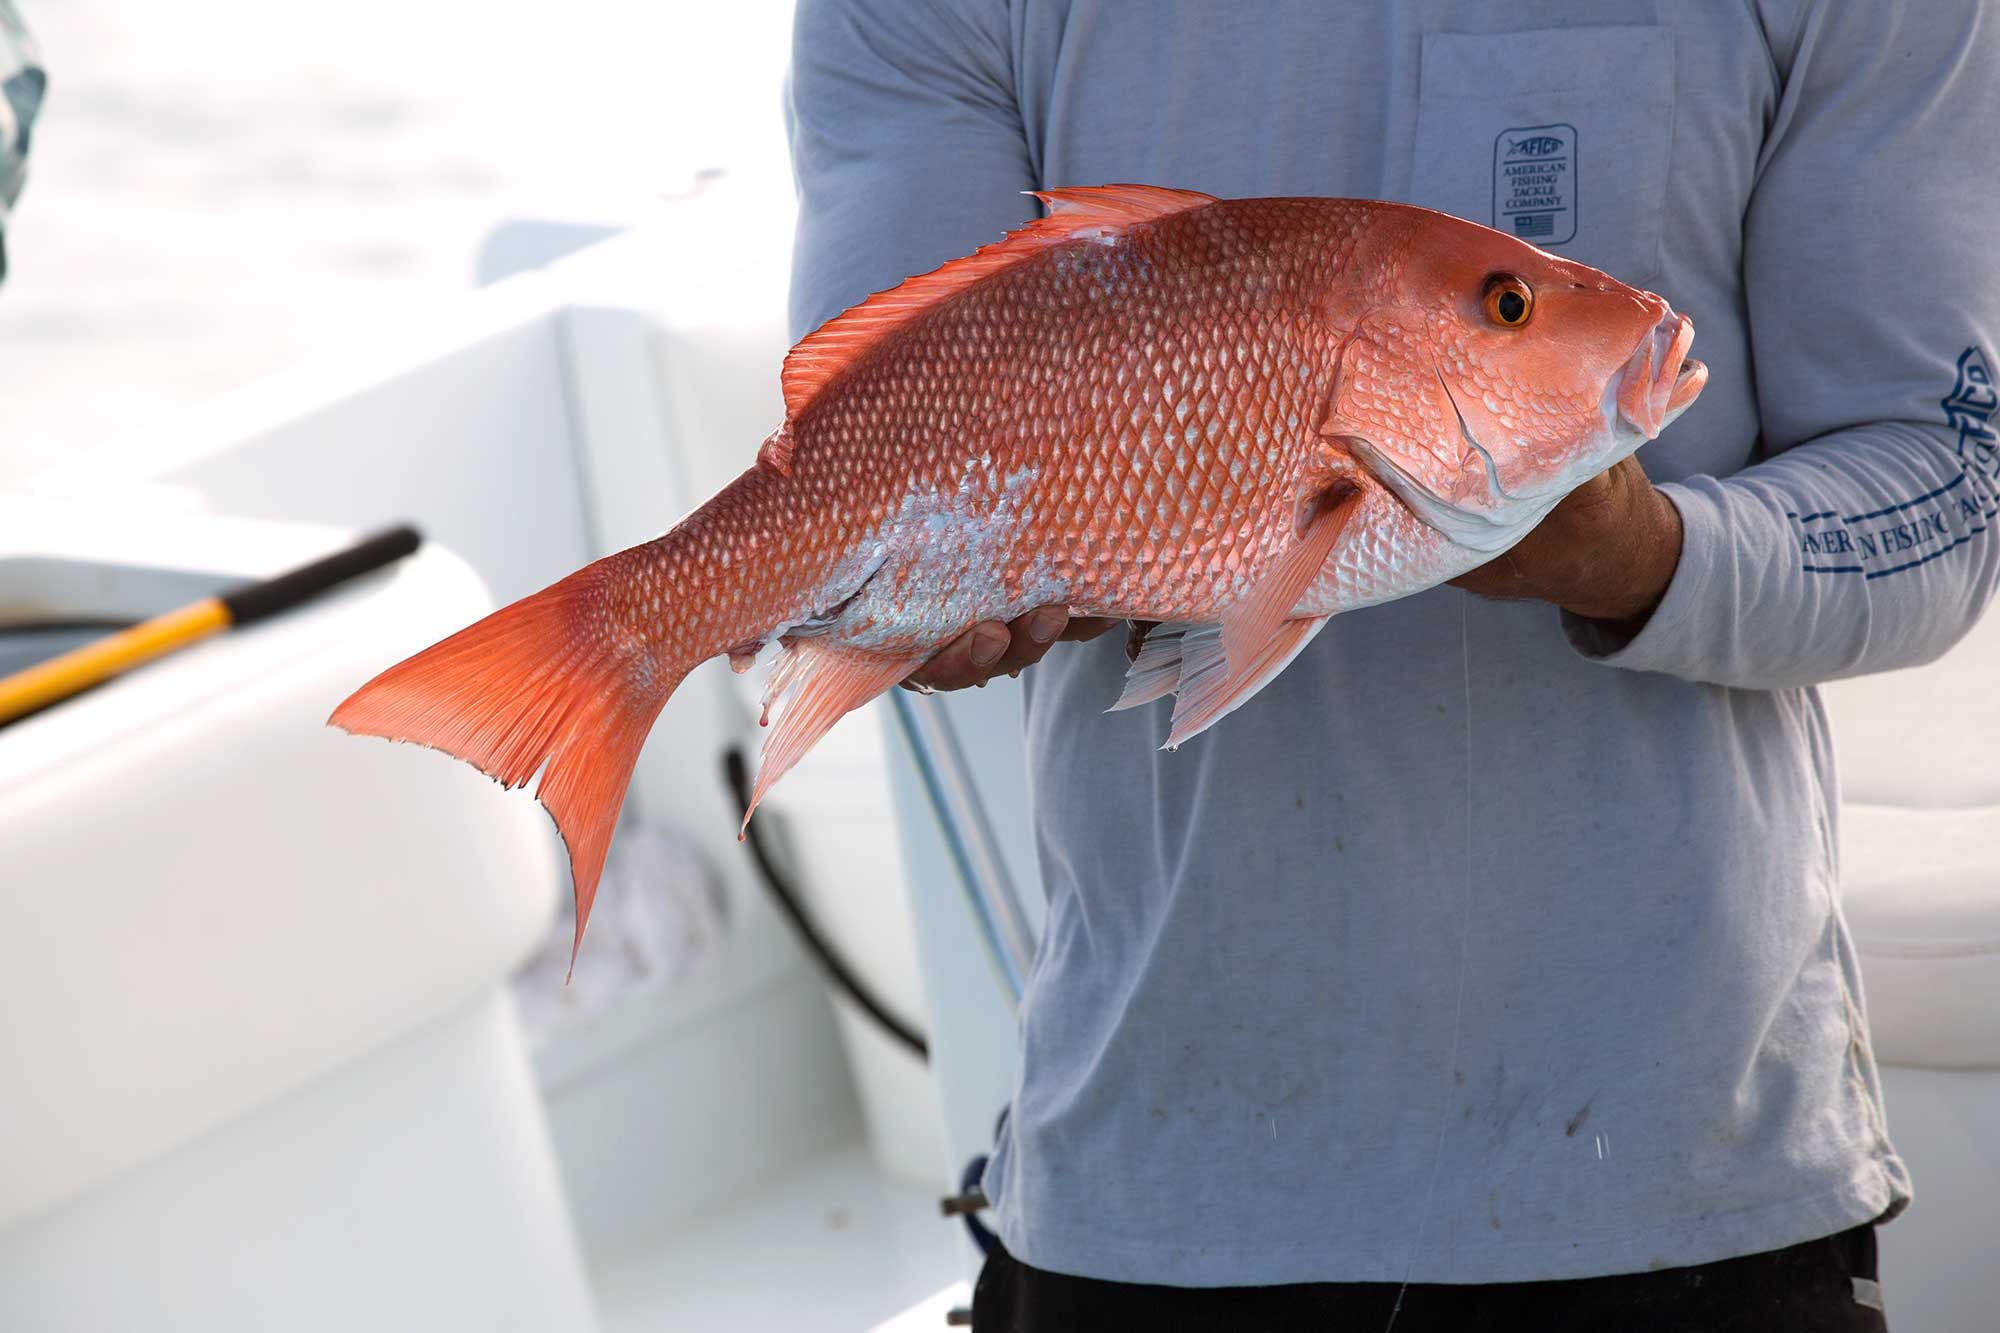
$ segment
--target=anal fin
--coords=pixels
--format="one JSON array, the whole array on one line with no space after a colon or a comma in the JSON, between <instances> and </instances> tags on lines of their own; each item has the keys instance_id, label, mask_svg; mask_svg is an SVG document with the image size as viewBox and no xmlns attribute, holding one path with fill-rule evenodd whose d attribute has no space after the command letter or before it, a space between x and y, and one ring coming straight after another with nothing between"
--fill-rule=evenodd
<instances>
[{"instance_id":1,"label":"anal fin","mask_svg":"<svg viewBox=\"0 0 2000 1333\"><path fill-rule=\"evenodd\" d=\"M785 640L781 659L774 665L765 708L767 719L775 704L779 712L765 742L744 826L769 789L825 735L841 717L892 687L928 658L926 652L899 655L876 653L815 638Z\"/></svg>"}]
</instances>

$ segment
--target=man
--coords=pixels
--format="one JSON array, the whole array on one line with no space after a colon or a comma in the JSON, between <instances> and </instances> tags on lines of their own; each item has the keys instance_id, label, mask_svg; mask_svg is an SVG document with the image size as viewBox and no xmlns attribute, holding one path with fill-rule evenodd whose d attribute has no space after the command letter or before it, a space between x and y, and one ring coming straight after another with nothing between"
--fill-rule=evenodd
<instances>
[{"instance_id":1,"label":"man","mask_svg":"<svg viewBox=\"0 0 2000 1333\"><path fill-rule=\"evenodd\" d=\"M1020 190L1132 180L1236 196L1299 194L1403 198L1499 227L1664 295L1695 321L1709 389L1659 440L1566 503L1508 556L1448 588L1340 618L1259 698L1177 753L1159 754L1167 708L1105 717L1127 664L1117 634L1053 652L1027 676L1027 735L1048 919L1023 1017L1021 1079L985 1182L1003 1241L977 1287L977 1328L1368 1328L1883 1329L1871 1227L1909 1201L1909 1180L1888 1139L1853 954L1836 902L1835 768L1815 682L1929 660L1966 632L2000 580L1994 459L1965 446L1941 405L1969 366L1990 377L2000 326L2000 272L1983 241L1999 182L1971 146L2000 113L2000 19L1970 0L1891 6L1800 0L1473 4L1156 6L1089 0L801 0L795 33L792 141L801 194L793 331L1000 234L1032 208ZM916 678L950 688L1040 660L1066 626L1059 608L971 631Z\"/></svg>"}]
</instances>

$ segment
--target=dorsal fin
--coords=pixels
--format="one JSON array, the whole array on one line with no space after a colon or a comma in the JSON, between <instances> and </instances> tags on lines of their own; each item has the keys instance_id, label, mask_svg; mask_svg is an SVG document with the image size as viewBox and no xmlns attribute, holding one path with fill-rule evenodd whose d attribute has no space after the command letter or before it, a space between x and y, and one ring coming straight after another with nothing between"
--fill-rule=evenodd
<instances>
[{"instance_id":1,"label":"dorsal fin","mask_svg":"<svg viewBox=\"0 0 2000 1333\"><path fill-rule=\"evenodd\" d=\"M788 421L770 435L761 446L756 458L757 463L782 476L789 476L791 472L791 458L793 450L793 437Z\"/></svg>"},{"instance_id":2,"label":"dorsal fin","mask_svg":"<svg viewBox=\"0 0 2000 1333\"><path fill-rule=\"evenodd\" d=\"M1214 196L1194 191L1125 184L1032 192L1049 208L1049 214L1008 233L1003 239L873 296L831 320L797 344L786 358L781 376L788 421L796 417L824 385L900 324L956 293L1055 244L1072 239L1111 237L1129 227L1215 202Z\"/></svg>"},{"instance_id":3,"label":"dorsal fin","mask_svg":"<svg viewBox=\"0 0 2000 1333\"><path fill-rule=\"evenodd\" d=\"M1113 184L1098 186L1061 188L1032 192L1048 209L1050 214L1011 235L1061 222L1065 236L1093 226L1113 229L1154 220L1216 201L1216 197L1202 192L1137 184Z\"/></svg>"}]
</instances>

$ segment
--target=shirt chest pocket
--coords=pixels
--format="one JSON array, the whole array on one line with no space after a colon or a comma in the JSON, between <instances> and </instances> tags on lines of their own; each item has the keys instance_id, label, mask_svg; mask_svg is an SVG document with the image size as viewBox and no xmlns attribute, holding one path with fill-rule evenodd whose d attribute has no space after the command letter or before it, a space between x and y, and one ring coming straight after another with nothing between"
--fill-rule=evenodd
<instances>
[{"instance_id":1,"label":"shirt chest pocket","mask_svg":"<svg viewBox=\"0 0 2000 1333\"><path fill-rule=\"evenodd\" d=\"M1672 32L1654 26L1570 28L1490 35L1427 33L1423 42L1418 119L1408 201L1480 222L1643 287L1661 268L1662 214L1673 132L1674 56Z\"/></svg>"}]
</instances>

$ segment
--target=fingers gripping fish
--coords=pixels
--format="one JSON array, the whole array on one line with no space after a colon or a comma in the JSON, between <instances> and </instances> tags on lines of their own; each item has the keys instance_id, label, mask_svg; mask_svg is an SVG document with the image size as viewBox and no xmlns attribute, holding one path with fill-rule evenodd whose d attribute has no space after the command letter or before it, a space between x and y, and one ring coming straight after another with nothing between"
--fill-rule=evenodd
<instances>
[{"instance_id":1,"label":"fingers gripping fish","mask_svg":"<svg viewBox=\"0 0 2000 1333\"><path fill-rule=\"evenodd\" d=\"M741 670L763 644L779 643L754 804L840 717L893 685L970 625L1057 603L1079 615L1170 622L1146 640L1118 707L1176 694L1169 746L1196 736L1272 680L1333 614L1430 588L1507 550L1569 491L1635 450L1694 400L1707 372L1687 357L1693 326L1658 297L1479 225L1405 205L1342 199L1217 199L1197 192L1121 185L1045 192L1048 215L972 254L868 299L798 343L782 369L786 415L749 470L659 538L599 561L382 673L334 711L335 726L447 750L511 787L534 778L570 849L580 937L639 748L667 698L694 665L726 653Z\"/></svg>"}]
</instances>

